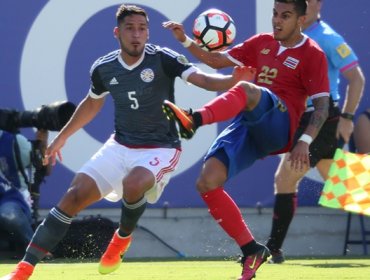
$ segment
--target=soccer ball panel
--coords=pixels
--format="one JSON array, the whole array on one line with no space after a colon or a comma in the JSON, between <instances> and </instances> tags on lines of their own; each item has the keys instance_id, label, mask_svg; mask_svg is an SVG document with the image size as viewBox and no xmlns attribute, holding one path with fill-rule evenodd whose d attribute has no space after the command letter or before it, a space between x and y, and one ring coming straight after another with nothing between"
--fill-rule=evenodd
<instances>
[{"instance_id":1,"label":"soccer ball panel","mask_svg":"<svg viewBox=\"0 0 370 280\"><path fill-rule=\"evenodd\" d=\"M223 43L224 37L223 39L224 34L222 31L213 29L210 29L203 35L202 39L205 44L210 48L216 48L221 44Z\"/></svg>"},{"instance_id":2,"label":"soccer ball panel","mask_svg":"<svg viewBox=\"0 0 370 280\"><path fill-rule=\"evenodd\" d=\"M226 25L230 20L228 16L224 14L216 13L210 13L209 15L208 13L209 25L215 27L224 28Z\"/></svg>"},{"instance_id":3,"label":"soccer ball panel","mask_svg":"<svg viewBox=\"0 0 370 280\"><path fill-rule=\"evenodd\" d=\"M232 44L235 38L236 34L236 30L235 26L233 22L231 22L227 30L226 31L227 44L230 45Z\"/></svg>"}]
</instances>

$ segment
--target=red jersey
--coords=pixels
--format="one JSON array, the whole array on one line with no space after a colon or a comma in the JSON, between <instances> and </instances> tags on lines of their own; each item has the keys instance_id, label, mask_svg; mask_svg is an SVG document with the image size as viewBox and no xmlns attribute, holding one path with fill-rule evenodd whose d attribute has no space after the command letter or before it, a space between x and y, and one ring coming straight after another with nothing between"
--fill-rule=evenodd
<instances>
[{"instance_id":1,"label":"red jersey","mask_svg":"<svg viewBox=\"0 0 370 280\"><path fill-rule=\"evenodd\" d=\"M291 48L286 48L281 46L280 42L274 39L272 34L257 34L256 35L229 50L227 53L230 60L239 65L251 66L257 69L256 79L255 84L269 89L286 103L289 112L291 137L292 138L298 126L300 118L306 107L306 102L309 95L312 99L323 96L329 96L328 66L325 54L315 42L306 36L304 38L301 43Z\"/></svg>"}]
</instances>

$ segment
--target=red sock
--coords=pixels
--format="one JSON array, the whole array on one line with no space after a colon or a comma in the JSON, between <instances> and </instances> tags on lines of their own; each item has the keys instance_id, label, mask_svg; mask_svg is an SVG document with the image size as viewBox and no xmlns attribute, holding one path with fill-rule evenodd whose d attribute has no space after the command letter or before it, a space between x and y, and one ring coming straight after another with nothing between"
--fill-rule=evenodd
<instances>
[{"instance_id":1,"label":"red sock","mask_svg":"<svg viewBox=\"0 0 370 280\"><path fill-rule=\"evenodd\" d=\"M202 198L208 206L210 213L216 221L223 228L226 233L236 241L239 246L242 246L248 243L254 239L246 224L243 219L240 211L238 207L229 195L224 191L223 187L219 187L211 191L202 194Z\"/></svg>"},{"instance_id":2,"label":"red sock","mask_svg":"<svg viewBox=\"0 0 370 280\"><path fill-rule=\"evenodd\" d=\"M247 95L244 89L241 85L237 85L232 88L228 91L220 95L205 105L204 105L202 109L196 110L201 114L202 118L202 125L218 122L225 121L235 116L245 109L247 102Z\"/></svg>"}]
</instances>

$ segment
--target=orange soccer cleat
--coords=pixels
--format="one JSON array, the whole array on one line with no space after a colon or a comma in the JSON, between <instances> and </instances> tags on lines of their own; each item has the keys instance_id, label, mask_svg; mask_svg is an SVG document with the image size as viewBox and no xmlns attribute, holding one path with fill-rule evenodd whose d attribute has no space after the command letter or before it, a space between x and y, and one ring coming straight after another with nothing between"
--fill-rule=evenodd
<instances>
[{"instance_id":1,"label":"orange soccer cleat","mask_svg":"<svg viewBox=\"0 0 370 280\"><path fill-rule=\"evenodd\" d=\"M28 280L32 274L34 269L34 266L33 266L27 262L22 261L18 263L14 271L11 273L5 276L0 278L0 280Z\"/></svg>"},{"instance_id":2,"label":"orange soccer cleat","mask_svg":"<svg viewBox=\"0 0 370 280\"><path fill-rule=\"evenodd\" d=\"M127 237L123 238L118 235L118 231L116 231L105 252L102 256L100 260L99 267L99 273L104 274L108 274L118 269L121 265L123 256L128 249L131 243L132 238L131 235Z\"/></svg>"},{"instance_id":3,"label":"orange soccer cleat","mask_svg":"<svg viewBox=\"0 0 370 280\"><path fill-rule=\"evenodd\" d=\"M182 109L173 103L167 100L164 100L164 102L162 106L163 108L164 113L166 114L168 119L172 119L176 121L179 127L181 137L185 139L191 139L195 132L194 124L192 116L192 111L191 109L187 110Z\"/></svg>"}]
</instances>

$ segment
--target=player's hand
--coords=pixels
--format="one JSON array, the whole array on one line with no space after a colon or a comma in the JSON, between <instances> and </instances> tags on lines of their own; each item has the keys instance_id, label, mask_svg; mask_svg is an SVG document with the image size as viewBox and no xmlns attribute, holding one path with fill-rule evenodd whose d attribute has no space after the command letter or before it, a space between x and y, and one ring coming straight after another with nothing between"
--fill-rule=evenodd
<instances>
[{"instance_id":1,"label":"player's hand","mask_svg":"<svg viewBox=\"0 0 370 280\"><path fill-rule=\"evenodd\" d=\"M297 171L302 172L305 170L309 169L309 146L306 142L302 141L298 141L290 153L290 155L288 161L290 161L291 167L293 170Z\"/></svg>"},{"instance_id":2,"label":"player's hand","mask_svg":"<svg viewBox=\"0 0 370 280\"><path fill-rule=\"evenodd\" d=\"M348 143L352 134L354 129L354 125L352 120L349 120L344 118L340 118L339 121L336 134L337 139L338 139L342 138L346 144L347 143Z\"/></svg>"},{"instance_id":3,"label":"player's hand","mask_svg":"<svg viewBox=\"0 0 370 280\"><path fill-rule=\"evenodd\" d=\"M56 158L57 156L61 162L63 159L60 151L61 149L64 145L66 141L59 135L57 135L56 138L55 137L48 146L45 152L45 154L43 160L43 165L47 165L50 163L54 166L56 163Z\"/></svg>"},{"instance_id":4,"label":"player's hand","mask_svg":"<svg viewBox=\"0 0 370 280\"><path fill-rule=\"evenodd\" d=\"M168 22L163 22L162 25L165 28L171 30L174 36L178 41L183 42L186 40L186 36L184 27L182 24L172 21L166 21Z\"/></svg>"},{"instance_id":5,"label":"player's hand","mask_svg":"<svg viewBox=\"0 0 370 280\"><path fill-rule=\"evenodd\" d=\"M235 68L234 66L233 72L232 74L235 81L237 82L242 81L246 81L251 82L255 80L256 72L257 72L256 68L254 68L250 66L236 66Z\"/></svg>"}]
</instances>

